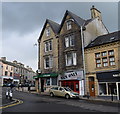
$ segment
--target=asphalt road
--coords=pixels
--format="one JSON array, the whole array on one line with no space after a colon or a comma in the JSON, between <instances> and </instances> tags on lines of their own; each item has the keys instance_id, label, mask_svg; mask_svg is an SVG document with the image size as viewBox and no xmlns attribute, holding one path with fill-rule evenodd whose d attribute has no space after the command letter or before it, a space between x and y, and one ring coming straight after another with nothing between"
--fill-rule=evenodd
<instances>
[{"instance_id":1,"label":"asphalt road","mask_svg":"<svg viewBox=\"0 0 120 114\"><path fill-rule=\"evenodd\" d=\"M117 104L108 103L94 102L82 100L74 99L68 99L57 97L53 97L42 95L28 93L24 92L14 91L13 96L15 98L23 101L23 103L21 104L16 105L6 108L5 108L2 110L3 114L5 113L3 112L118 112L119 110L119 105Z\"/></svg>"}]
</instances>

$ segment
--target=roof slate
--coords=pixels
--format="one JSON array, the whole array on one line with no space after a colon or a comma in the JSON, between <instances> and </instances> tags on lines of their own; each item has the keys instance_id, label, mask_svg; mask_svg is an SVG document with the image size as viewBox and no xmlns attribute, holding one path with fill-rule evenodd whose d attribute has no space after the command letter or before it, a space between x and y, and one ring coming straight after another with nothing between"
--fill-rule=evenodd
<instances>
[{"instance_id":1,"label":"roof slate","mask_svg":"<svg viewBox=\"0 0 120 114\"><path fill-rule=\"evenodd\" d=\"M42 36L44 31L47 24L48 22L55 34L58 34L59 28L60 25L57 23L51 20L47 19L46 20L46 21L44 25L41 33L39 39L40 40Z\"/></svg>"},{"instance_id":2,"label":"roof slate","mask_svg":"<svg viewBox=\"0 0 120 114\"><path fill-rule=\"evenodd\" d=\"M108 43L111 43L116 41L120 41L120 31L116 31L116 32L111 33L100 36L99 36L94 40L87 46L84 48L88 48L101 45Z\"/></svg>"}]
</instances>

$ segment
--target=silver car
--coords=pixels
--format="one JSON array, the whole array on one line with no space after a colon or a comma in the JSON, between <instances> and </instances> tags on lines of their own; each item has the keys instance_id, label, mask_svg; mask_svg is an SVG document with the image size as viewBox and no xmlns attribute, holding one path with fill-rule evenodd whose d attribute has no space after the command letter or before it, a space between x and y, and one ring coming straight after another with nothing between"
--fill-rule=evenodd
<instances>
[{"instance_id":1,"label":"silver car","mask_svg":"<svg viewBox=\"0 0 120 114\"><path fill-rule=\"evenodd\" d=\"M54 86L55 87L51 87L49 90L49 93L51 97L55 96L59 96L64 97L67 99L72 98L79 98L79 94L76 92L75 92L68 87Z\"/></svg>"}]
</instances>

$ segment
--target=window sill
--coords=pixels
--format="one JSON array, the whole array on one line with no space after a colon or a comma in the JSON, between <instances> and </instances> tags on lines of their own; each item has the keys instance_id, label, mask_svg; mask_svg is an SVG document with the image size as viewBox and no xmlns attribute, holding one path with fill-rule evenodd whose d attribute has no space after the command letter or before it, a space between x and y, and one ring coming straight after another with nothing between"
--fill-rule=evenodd
<instances>
[{"instance_id":1,"label":"window sill","mask_svg":"<svg viewBox=\"0 0 120 114\"><path fill-rule=\"evenodd\" d=\"M111 66L101 67L95 68L95 70L102 69L111 68L115 68L117 66L115 65Z\"/></svg>"}]
</instances>

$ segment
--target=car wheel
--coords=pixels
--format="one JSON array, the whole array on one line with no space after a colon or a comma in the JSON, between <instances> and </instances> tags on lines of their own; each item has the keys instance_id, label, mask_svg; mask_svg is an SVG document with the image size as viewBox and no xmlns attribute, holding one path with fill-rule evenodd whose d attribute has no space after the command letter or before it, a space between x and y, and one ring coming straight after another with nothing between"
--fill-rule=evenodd
<instances>
[{"instance_id":1,"label":"car wheel","mask_svg":"<svg viewBox=\"0 0 120 114\"><path fill-rule=\"evenodd\" d=\"M65 96L66 99L69 99L70 97L69 93L68 95L67 93Z\"/></svg>"},{"instance_id":2,"label":"car wheel","mask_svg":"<svg viewBox=\"0 0 120 114\"><path fill-rule=\"evenodd\" d=\"M52 93L50 93L50 96L53 97L55 95Z\"/></svg>"}]
</instances>

